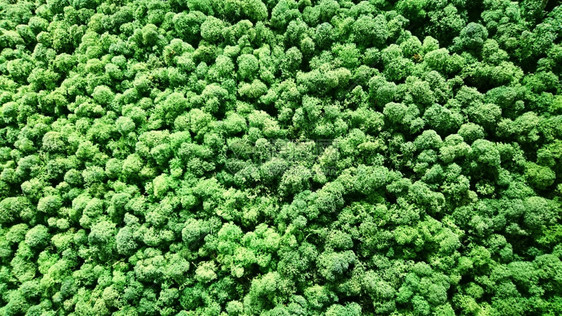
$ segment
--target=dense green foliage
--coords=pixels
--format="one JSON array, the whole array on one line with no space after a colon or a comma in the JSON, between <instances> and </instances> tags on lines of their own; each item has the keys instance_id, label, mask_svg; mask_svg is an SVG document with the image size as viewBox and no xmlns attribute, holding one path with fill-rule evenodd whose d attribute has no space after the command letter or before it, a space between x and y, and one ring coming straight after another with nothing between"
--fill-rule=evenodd
<instances>
[{"instance_id":1,"label":"dense green foliage","mask_svg":"<svg viewBox=\"0 0 562 316\"><path fill-rule=\"evenodd\" d=\"M556 0L366 0L166 0L0 0L0 315L340 315L562 315L562 8Z\"/></svg>"}]
</instances>

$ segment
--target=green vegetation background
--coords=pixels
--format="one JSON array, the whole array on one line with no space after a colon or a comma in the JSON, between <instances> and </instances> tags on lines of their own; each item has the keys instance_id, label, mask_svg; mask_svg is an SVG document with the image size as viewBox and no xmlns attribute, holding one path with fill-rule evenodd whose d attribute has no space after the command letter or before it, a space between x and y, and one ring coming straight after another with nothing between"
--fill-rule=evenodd
<instances>
[{"instance_id":1,"label":"green vegetation background","mask_svg":"<svg viewBox=\"0 0 562 316\"><path fill-rule=\"evenodd\" d=\"M562 87L562 8L557 0L392 0L348 1L278 0L122 0L0 0L0 315L370 315L562 315Z\"/></svg>"}]
</instances>

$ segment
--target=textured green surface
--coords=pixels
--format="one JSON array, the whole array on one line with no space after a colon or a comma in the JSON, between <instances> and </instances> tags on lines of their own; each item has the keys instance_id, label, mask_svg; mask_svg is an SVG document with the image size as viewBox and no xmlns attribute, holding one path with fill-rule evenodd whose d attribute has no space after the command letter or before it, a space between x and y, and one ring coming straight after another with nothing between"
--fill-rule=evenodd
<instances>
[{"instance_id":1,"label":"textured green surface","mask_svg":"<svg viewBox=\"0 0 562 316\"><path fill-rule=\"evenodd\" d=\"M130 1L70 0L0 1L0 315L341 315L562 315L562 87L562 8L558 1L452 0L348 1L314 0L144 0Z\"/></svg>"}]
</instances>

